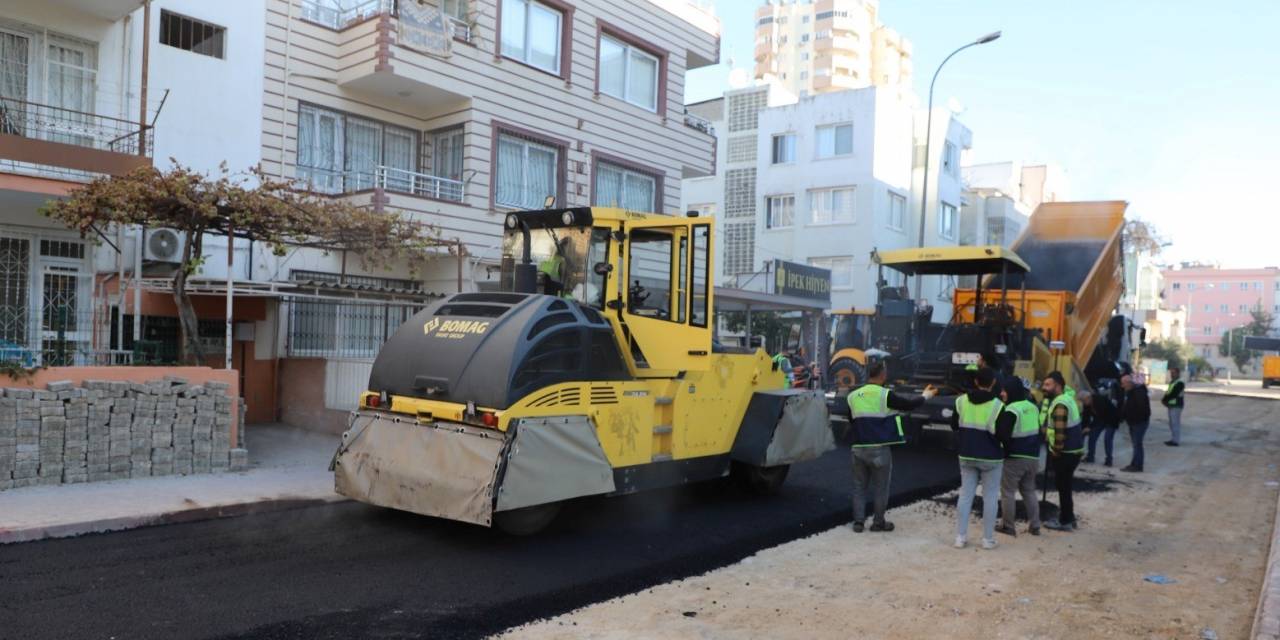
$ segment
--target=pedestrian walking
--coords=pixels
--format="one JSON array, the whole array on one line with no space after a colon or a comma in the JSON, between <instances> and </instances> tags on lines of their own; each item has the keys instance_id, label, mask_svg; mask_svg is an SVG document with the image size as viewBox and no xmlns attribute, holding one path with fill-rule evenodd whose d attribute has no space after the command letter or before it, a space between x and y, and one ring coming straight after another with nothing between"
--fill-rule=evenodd
<instances>
[{"instance_id":1,"label":"pedestrian walking","mask_svg":"<svg viewBox=\"0 0 1280 640\"><path fill-rule=\"evenodd\" d=\"M1070 393L1061 372L1053 371L1042 383L1041 389L1048 403L1047 411L1042 414L1050 464L1054 471L1055 487L1059 496L1059 516L1045 523L1045 527L1061 531L1071 531L1077 529L1078 525L1073 502L1073 487L1074 475L1085 450L1085 437L1079 409L1074 394Z\"/></svg>"},{"instance_id":2,"label":"pedestrian walking","mask_svg":"<svg viewBox=\"0 0 1280 640\"><path fill-rule=\"evenodd\" d=\"M1031 401L1021 380L1013 378L1006 383L1003 399L1005 403L1001 420L1011 419L1013 423L1001 477L1001 503L1002 521L996 530L1006 535L1015 536L1016 497L1020 491L1027 514L1030 534L1038 536L1041 532L1038 500L1036 496L1036 476L1039 466L1039 455L1043 442L1038 409L1035 403ZM998 421L997 430L1002 426Z\"/></svg>"},{"instance_id":3,"label":"pedestrian walking","mask_svg":"<svg viewBox=\"0 0 1280 640\"><path fill-rule=\"evenodd\" d=\"M1013 415L1002 412L1003 403L992 391L995 385L995 371L984 366L974 374L974 382L977 388L957 398L951 420L952 429L958 432L961 481L956 530L955 548L966 547L970 515L979 482L983 488L983 530L982 549L995 549L995 527L1000 495L1002 472L1006 451L1005 443L1009 441L1014 421Z\"/></svg>"},{"instance_id":4,"label":"pedestrian walking","mask_svg":"<svg viewBox=\"0 0 1280 640\"><path fill-rule=\"evenodd\" d=\"M1121 415L1128 427L1132 442L1133 456L1130 464L1121 470L1128 472L1142 472L1144 468L1144 438L1149 425L1151 413L1149 392L1146 386L1134 380L1133 375L1126 375L1121 377L1121 386L1124 391Z\"/></svg>"},{"instance_id":5,"label":"pedestrian walking","mask_svg":"<svg viewBox=\"0 0 1280 640\"><path fill-rule=\"evenodd\" d=\"M1186 384L1181 379L1181 370L1176 367L1169 368L1170 383L1161 400L1162 404L1167 408L1171 439L1164 444L1168 446L1180 446L1181 417L1185 403L1184 393Z\"/></svg>"},{"instance_id":6,"label":"pedestrian walking","mask_svg":"<svg viewBox=\"0 0 1280 640\"><path fill-rule=\"evenodd\" d=\"M1083 462L1094 463L1097 442L1101 438L1104 444L1104 465L1108 467L1113 466L1114 439L1120 423L1119 410L1113 398L1113 394L1110 388L1100 386L1096 393L1081 397L1082 407L1082 421L1087 432L1088 450Z\"/></svg>"},{"instance_id":7,"label":"pedestrian walking","mask_svg":"<svg viewBox=\"0 0 1280 640\"><path fill-rule=\"evenodd\" d=\"M890 446L905 443L902 412L914 410L937 393L932 385L926 387L921 395L915 396L898 393L884 387L888 375L883 362L874 362L867 369L868 384L849 393L847 400L851 417L853 482L853 530L861 533L865 528L867 493L872 495L874 512L871 531L893 532L895 526L885 519L892 472L892 455Z\"/></svg>"}]
</instances>

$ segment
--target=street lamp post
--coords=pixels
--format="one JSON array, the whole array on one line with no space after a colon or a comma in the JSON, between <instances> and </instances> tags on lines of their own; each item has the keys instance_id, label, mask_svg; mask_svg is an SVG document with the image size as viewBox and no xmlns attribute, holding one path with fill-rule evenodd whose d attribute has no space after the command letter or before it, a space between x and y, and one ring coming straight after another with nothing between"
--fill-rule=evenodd
<instances>
[{"instance_id":1,"label":"street lamp post","mask_svg":"<svg viewBox=\"0 0 1280 640\"><path fill-rule=\"evenodd\" d=\"M931 134L932 110L934 87L937 78L944 65L953 57L960 52L971 47L991 42L1001 37L1002 31L995 31L979 38L957 49L948 55L937 68L931 79L926 117L926 145L924 153L924 171L923 175L919 232L919 246L924 248L925 238L925 228L927 213ZM922 298L922 277L917 274L917 298Z\"/></svg>"}]
</instances>

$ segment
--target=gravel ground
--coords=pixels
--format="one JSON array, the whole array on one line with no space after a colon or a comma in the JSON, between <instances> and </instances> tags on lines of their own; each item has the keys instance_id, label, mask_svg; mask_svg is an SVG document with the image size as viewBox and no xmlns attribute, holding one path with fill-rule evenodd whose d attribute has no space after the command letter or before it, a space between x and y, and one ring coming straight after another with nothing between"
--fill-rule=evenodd
<instances>
[{"instance_id":1,"label":"gravel ground","mask_svg":"<svg viewBox=\"0 0 1280 640\"><path fill-rule=\"evenodd\" d=\"M1196 397L1184 414L1184 447L1163 447L1168 428L1159 409L1147 437L1147 474L1126 474L1097 465L1082 465L1081 479L1088 491L1076 494L1081 530L1070 534L1002 536L996 550L953 549L954 494L893 510L897 531L891 534L855 533L845 526L763 551L723 569L621 597L506 632L509 638L1099 638L1245 638L1248 634L1262 580L1280 483L1280 433L1275 428L1280 403L1242 398ZM1130 454L1127 436L1117 436L1117 459L1126 463ZM1173 582L1159 585L1144 579L1159 573ZM981 538L975 518L969 540Z\"/></svg>"}]
</instances>

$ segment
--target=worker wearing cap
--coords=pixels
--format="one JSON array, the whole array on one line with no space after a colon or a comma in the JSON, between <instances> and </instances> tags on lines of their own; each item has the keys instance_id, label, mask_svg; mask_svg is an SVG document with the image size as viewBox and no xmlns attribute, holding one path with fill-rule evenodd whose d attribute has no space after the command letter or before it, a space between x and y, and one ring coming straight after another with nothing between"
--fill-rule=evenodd
<instances>
[{"instance_id":1,"label":"worker wearing cap","mask_svg":"<svg viewBox=\"0 0 1280 640\"><path fill-rule=\"evenodd\" d=\"M1047 528L1062 531L1071 531L1077 528L1072 491L1075 472L1085 451L1085 436L1079 407L1073 393L1069 393L1061 372L1053 371L1042 383L1042 390L1048 400L1048 415L1041 418L1045 421L1044 433L1049 453L1049 462L1054 471L1055 485L1059 495L1059 516L1044 523Z\"/></svg>"},{"instance_id":2,"label":"worker wearing cap","mask_svg":"<svg viewBox=\"0 0 1280 640\"><path fill-rule=\"evenodd\" d=\"M1002 521L996 530L1006 535L1015 536L1016 494L1021 493L1029 523L1029 532L1033 535L1040 535L1041 525L1038 500L1036 496L1036 476L1039 466L1039 456L1043 441L1038 408L1029 398L1027 391L1021 380L1014 378L1005 386L1003 398L1005 405L1003 411L1013 422L1002 473L1001 498Z\"/></svg>"},{"instance_id":3,"label":"worker wearing cap","mask_svg":"<svg viewBox=\"0 0 1280 640\"><path fill-rule=\"evenodd\" d=\"M892 471L892 458L890 446L905 443L902 412L914 410L937 393L931 384L918 396L910 396L891 391L883 386L888 378L884 362L874 362L867 369L868 384L849 393L847 400L851 417L853 478L853 531L860 532L864 531L867 491L872 493L874 513L871 531L893 531L894 525L885 519Z\"/></svg>"}]
</instances>

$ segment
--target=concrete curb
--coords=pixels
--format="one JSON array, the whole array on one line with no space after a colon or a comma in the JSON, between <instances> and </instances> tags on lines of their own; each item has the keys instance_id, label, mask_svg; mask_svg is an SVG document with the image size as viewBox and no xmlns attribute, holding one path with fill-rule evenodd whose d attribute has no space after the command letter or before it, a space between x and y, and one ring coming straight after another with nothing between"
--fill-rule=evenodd
<instances>
[{"instance_id":1,"label":"concrete curb","mask_svg":"<svg viewBox=\"0 0 1280 640\"><path fill-rule=\"evenodd\" d=\"M105 533L146 527L242 516L298 509L348 501L346 497L336 496L320 498L279 498L192 508L165 512L145 514L45 526L10 529L0 528L0 545L76 536L95 533Z\"/></svg>"},{"instance_id":2,"label":"concrete curb","mask_svg":"<svg viewBox=\"0 0 1280 640\"><path fill-rule=\"evenodd\" d=\"M1257 607L1250 637L1254 640L1280 640L1280 502L1278 502L1276 518L1274 523L1264 582L1260 591Z\"/></svg>"},{"instance_id":3,"label":"concrete curb","mask_svg":"<svg viewBox=\"0 0 1280 640\"><path fill-rule=\"evenodd\" d=\"M1280 400L1280 396L1270 394L1213 389L1197 388L1199 389L1187 388L1184 392L1188 394L1205 395L1210 395L1224 397L1233 397L1276 401Z\"/></svg>"}]
</instances>

